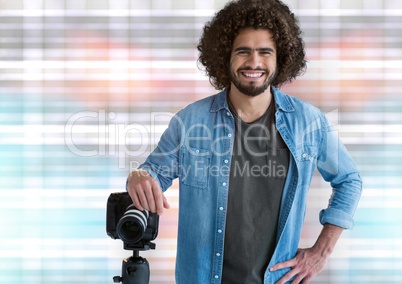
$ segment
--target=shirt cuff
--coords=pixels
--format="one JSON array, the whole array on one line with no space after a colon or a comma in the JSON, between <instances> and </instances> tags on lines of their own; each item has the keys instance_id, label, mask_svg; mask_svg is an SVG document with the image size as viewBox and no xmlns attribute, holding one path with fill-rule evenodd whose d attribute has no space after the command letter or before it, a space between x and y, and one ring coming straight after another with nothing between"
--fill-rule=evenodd
<instances>
[{"instance_id":1,"label":"shirt cuff","mask_svg":"<svg viewBox=\"0 0 402 284\"><path fill-rule=\"evenodd\" d=\"M332 208L328 208L326 209L321 211L319 215L320 221L320 222L323 226L326 222L327 223L346 229L352 229L354 225L354 222L352 216L344 212L337 209Z\"/></svg>"}]
</instances>

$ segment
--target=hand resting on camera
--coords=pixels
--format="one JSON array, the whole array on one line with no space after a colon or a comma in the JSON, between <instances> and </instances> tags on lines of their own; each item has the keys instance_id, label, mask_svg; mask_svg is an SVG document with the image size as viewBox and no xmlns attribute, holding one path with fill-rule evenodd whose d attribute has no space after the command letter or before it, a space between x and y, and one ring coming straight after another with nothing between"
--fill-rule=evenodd
<instances>
[{"instance_id":1,"label":"hand resting on camera","mask_svg":"<svg viewBox=\"0 0 402 284\"><path fill-rule=\"evenodd\" d=\"M169 209L170 206L160 187L158 183L155 179L150 176L148 172L144 170L138 169L131 172L128 178L127 190L132 200L135 207L140 210L147 210L153 213L157 213L158 215L162 215L164 208Z\"/></svg>"}]
</instances>

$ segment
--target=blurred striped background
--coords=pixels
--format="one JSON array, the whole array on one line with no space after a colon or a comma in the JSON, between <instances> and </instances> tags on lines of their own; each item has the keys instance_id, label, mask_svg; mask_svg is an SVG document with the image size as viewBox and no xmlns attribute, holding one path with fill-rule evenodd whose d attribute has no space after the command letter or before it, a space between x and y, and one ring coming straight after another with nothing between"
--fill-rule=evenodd
<instances>
[{"instance_id":1,"label":"blurred striped background","mask_svg":"<svg viewBox=\"0 0 402 284\"><path fill-rule=\"evenodd\" d=\"M105 232L106 199L111 192L123 191L127 174L143 160L155 145L173 113L193 101L215 93L202 71L198 70L196 45L203 26L227 1L218 0L1 0L0 8L0 283L10 284L65 283L113 283L112 277L121 273L121 261L131 253L122 249L122 242L110 239ZM402 0L286 0L300 20L303 30L309 64L306 75L282 89L290 94L308 101L324 110L335 124L342 139L358 164L364 180L364 191L353 230L345 232L326 268L312 283L402 283L402 275L402 90ZM166 194L172 208L161 217L156 250L140 253L149 260L151 268L151 283L174 283L177 218L177 182ZM317 213L327 205L330 189L317 175L312 184L301 246L312 246L320 230Z\"/></svg>"}]
</instances>

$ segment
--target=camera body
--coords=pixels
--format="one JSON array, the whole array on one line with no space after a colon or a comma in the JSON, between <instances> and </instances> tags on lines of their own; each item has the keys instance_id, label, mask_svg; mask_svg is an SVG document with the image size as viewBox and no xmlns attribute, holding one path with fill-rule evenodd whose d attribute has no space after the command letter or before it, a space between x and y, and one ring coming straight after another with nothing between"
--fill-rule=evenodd
<instances>
[{"instance_id":1,"label":"camera body","mask_svg":"<svg viewBox=\"0 0 402 284\"><path fill-rule=\"evenodd\" d=\"M127 192L118 192L110 194L110 195L107 201L106 228L107 234L113 239L121 239L124 243L124 249L131 250L146 250L155 248L155 244L151 243L157 236L158 232L159 217L156 213L152 213L145 210L141 211L134 207L131 198Z\"/></svg>"}]
</instances>

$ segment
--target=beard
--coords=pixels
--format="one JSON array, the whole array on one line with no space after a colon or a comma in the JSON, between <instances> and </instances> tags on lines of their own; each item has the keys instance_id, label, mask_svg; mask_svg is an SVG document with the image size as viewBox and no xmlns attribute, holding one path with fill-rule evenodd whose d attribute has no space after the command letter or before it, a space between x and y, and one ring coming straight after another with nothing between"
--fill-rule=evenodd
<instances>
[{"instance_id":1,"label":"beard","mask_svg":"<svg viewBox=\"0 0 402 284\"><path fill-rule=\"evenodd\" d=\"M259 95L266 91L267 89L271 84L275 78L277 74L277 69L275 69L275 70L272 74L262 85L258 86L255 85L255 82L251 82L247 85L241 83L235 75L235 73L231 70L230 69L229 76L231 81L238 90L242 93L247 96L254 97ZM264 69L257 69L259 68L255 69L254 70L264 71L267 74L269 74L268 70ZM253 70L253 69L249 68L244 68L240 70L237 71L239 72L243 70Z\"/></svg>"}]
</instances>

